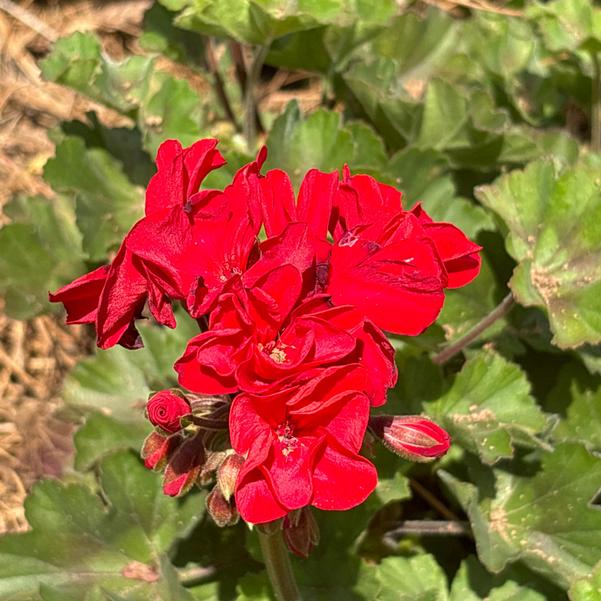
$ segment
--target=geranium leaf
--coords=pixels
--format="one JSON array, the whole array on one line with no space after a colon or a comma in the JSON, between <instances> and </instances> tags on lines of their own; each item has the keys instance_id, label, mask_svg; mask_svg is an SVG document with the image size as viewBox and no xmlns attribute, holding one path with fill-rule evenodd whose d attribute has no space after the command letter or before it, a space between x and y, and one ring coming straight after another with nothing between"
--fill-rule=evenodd
<instances>
[{"instance_id":1,"label":"geranium leaf","mask_svg":"<svg viewBox=\"0 0 601 601\"><path fill-rule=\"evenodd\" d=\"M0 293L5 297L7 313L14 318L26 319L49 309L47 293L64 284L84 271L84 254L81 247L81 235L76 227L72 201L60 195L52 199L37 197L16 199L6 205L4 211L13 221L0 229Z\"/></svg>"},{"instance_id":2,"label":"geranium leaf","mask_svg":"<svg viewBox=\"0 0 601 601\"><path fill-rule=\"evenodd\" d=\"M568 364L559 374L556 384L550 393L546 403L547 410L560 414L561 418L553 431L553 440L579 442L594 452L601 450L601 382L599 378L591 376L580 365Z\"/></svg>"},{"instance_id":3,"label":"geranium leaf","mask_svg":"<svg viewBox=\"0 0 601 601\"><path fill-rule=\"evenodd\" d=\"M479 188L476 194L480 201L498 214L506 224L509 230L506 240L507 250L518 263L510 283L516 299L523 305L544 307L548 313L554 337L553 342L563 349L601 341L601 203L601 195L597 167L583 163L562 171L550 161L542 160L530 164L524 171L516 171L501 177L492 185Z\"/></svg>"},{"instance_id":4,"label":"geranium leaf","mask_svg":"<svg viewBox=\"0 0 601 601\"><path fill-rule=\"evenodd\" d=\"M530 446L540 445L537 435L546 429L549 418L540 410L531 394L531 388L525 374L519 367L492 351L484 350L476 353L468 360L448 391L443 397L435 401L425 403L425 411L450 432L454 442L479 455L484 462L493 464L503 458L511 458L514 453L514 445L519 444Z\"/></svg>"},{"instance_id":5,"label":"geranium leaf","mask_svg":"<svg viewBox=\"0 0 601 601\"><path fill-rule=\"evenodd\" d=\"M601 489L601 460L578 444L562 443L554 451L543 456L542 469L532 477L499 470L494 470L495 494L491 499L489 490L480 491L476 485L461 481L445 472L439 473L469 516L476 539L479 557L488 569L498 573L509 562L520 560L549 579L566 588L575 581L588 577L593 566L601 559L601 512L598 507L592 507L591 502ZM473 475L480 482L484 482L491 476L479 471Z\"/></svg>"},{"instance_id":6,"label":"geranium leaf","mask_svg":"<svg viewBox=\"0 0 601 601\"><path fill-rule=\"evenodd\" d=\"M0 542L0 598L15 600L53 599L53 590L64 595L64 599L95 599L93 590L102 590L107 598L125 598L131 601L146 600L150 598L185 601L193 599L180 585L171 565L165 557L179 536L184 535L197 519L197 511L191 511L191 504L178 510L178 503L162 494L159 477L145 469L134 455L128 452L122 452L106 458L101 464L99 482L106 503L84 484L63 484L50 480L37 484L26 503L26 515L32 530L26 533L5 536ZM199 505L198 498L189 498Z\"/></svg>"},{"instance_id":7,"label":"geranium leaf","mask_svg":"<svg viewBox=\"0 0 601 601\"><path fill-rule=\"evenodd\" d=\"M495 577L488 573L474 557L470 556L467 560L463 561L452 583L449 601L545 601L545 597L540 593L513 580L508 580L499 576Z\"/></svg>"},{"instance_id":8,"label":"geranium leaf","mask_svg":"<svg viewBox=\"0 0 601 601\"><path fill-rule=\"evenodd\" d=\"M132 449L138 452L141 447L142 443L150 428L149 424L144 422L123 424L108 416L101 413L92 413L87 419L85 423L75 434L74 441L76 452L74 466L78 471L86 471L93 467L104 456L118 449Z\"/></svg>"},{"instance_id":9,"label":"geranium leaf","mask_svg":"<svg viewBox=\"0 0 601 601\"><path fill-rule=\"evenodd\" d=\"M386 155L383 142L369 126L358 122L353 122L343 125L340 113L321 109L306 117L302 117L297 102L290 102L286 109L275 121L267 140L267 145L269 152L266 168L279 168L287 171L296 184L309 168L317 168L323 171L339 170L346 164L358 172L380 169L386 162Z\"/></svg>"},{"instance_id":10,"label":"geranium leaf","mask_svg":"<svg viewBox=\"0 0 601 601\"><path fill-rule=\"evenodd\" d=\"M72 195L75 200L77 224L83 235L83 246L91 261L106 261L107 251L117 247L125 234L137 219L143 215L143 204L142 191L131 183L124 174L121 164L100 148L87 149L82 139L77 137L65 137L56 148L56 155L46 163L44 174L45 178L53 187L57 191Z\"/></svg>"},{"instance_id":11,"label":"geranium leaf","mask_svg":"<svg viewBox=\"0 0 601 601\"><path fill-rule=\"evenodd\" d=\"M70 87L97 101L133 118L143 135L144 146L153 157L160 142L169 138L177 138L186 146L202 137L204 116L203 101L187 82L173 77L155 68L155 58L138 56L132 56L121 62L114 61L104 54L99 40L91 34L75 33L57 41L50 54L41 63L42 72L47 79Z\"/></svg>"},{"instance_id":12,"label":"geranium leaf","mask_svg":"<svg viewBox=\"0 0 601 601\"><path fill-rule=\"evenodd\" d=\"M601 601L601 563L599 563L589 577L577 581L570 587L569 594L570 601Z\"/></svg>"},{"instance_id":13,"label":"geranium leaf","mask_svg":"<svg viewBox=\"0 0 601 601\"><path fill-rule=\"evenodd\" d=\"M151 391L169 387L176 384L176 375L172 368L173 364L185 347L187 341L196 333L193 321L180 314L178 318L178 327L174 330L146 324L140 326L140 331L146 347L134 353L119 346L106 350L98 350L95 356L85 359L78 364L65 380L63 396L66 402L84 409L100 410L123 423L142 422L145 403Z\"/></svg>"},{"instance_id":14,"label":"geranium leaf","mask_svg":"<svg viewBox=\"0 0 601 601\"><path fill-rule=\"evenodd\" d=\"M377 574L380 585L380 589L376 598L380 601L448 601L446 576L441 568L432 556L424 554L410 558L396 557L390 557L381 562L377 569Z\"/></svg>"},{"instance_id":15,"label":"geranium leaf","mask_svg":"<svg viewBox=\"0 0 601 601\"><path fill-rule=\"evenodd\" d=\"M348 26L358 20L371 24L384 24L398 11L393 0L384 0L375 4L357 0L329 0L325 2L317 2L313 0L302 0L292 3L282 0L184 0L161 0L162 4L171 10L182 11L175 22L178 26L205 34L231 38L244 43L263 45L283 36L296 32L312 29L322 25Z\"/></svg>"}]
</instances>

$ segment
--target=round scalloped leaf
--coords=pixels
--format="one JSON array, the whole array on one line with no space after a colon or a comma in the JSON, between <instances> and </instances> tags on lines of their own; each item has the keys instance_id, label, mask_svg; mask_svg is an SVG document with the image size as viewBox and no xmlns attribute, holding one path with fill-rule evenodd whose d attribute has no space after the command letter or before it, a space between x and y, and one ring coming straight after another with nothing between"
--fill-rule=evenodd
<instances>
[{"instance_id":1,"label":"round scalloped leaf","mask_svg":"<svg viewBox=\"0 0 601 601\"><path fill-rule=\"evenodd\" d=\"M594 565L601 560L601 512L598 506L590 506L601 489L601 459L577 444L562 443L553 452L543 455L542 468L532 477L500 470L492 472L481 465L473 470L472 479L482 484L480 490L476 485L461 481L445 472L439 472L443 480L468 514L476 540L479 558L490 571L499 572L510 562L520 560L547 578L565 588L589 575Z\"/></svg>"},{"instance_id":2,"label":"round scalloped leaf","mask_svg":"<svg viewBox=\"0 0 601 601\"><path fill-rule=\"evenodd\" d=\"M480 201L499 215L509 229L506 240L507 250L518 263L511 280L510 285L518 302L526 306L538 306L546 309L554 336L553 343L562 348L571 348L587 343L601 342L601 182L598 167L582 163L563 171L550 160L541 160L530 164L525 170L512 172L499 178L493 185L478 187L477 196Z\"/></svg>"},{"instance_id":3,"label":"round scalloped leaf","mask_svg":"<svg viewBox=\"0 0 601 601\"><path fill-rule=\"evenodd\" d=\"M14 601L125 598L129 601L145 601L149 599L192 601L192 597L179 583L176 575L166 556L178 538L186 534L197 521L203 502L196 496L190 497L183 506L176 500L163 495L159 477L144 468L138 459L130 452L121 452L105 459L101 464L99 479L102 497L84 484L64 484L50 479L36 485L26 502L26 516L32 529L25 533L8 535L0 540L0 598ZM101 591L104 596L98 597L94 591Z\"/></svg>"}]
</instances>

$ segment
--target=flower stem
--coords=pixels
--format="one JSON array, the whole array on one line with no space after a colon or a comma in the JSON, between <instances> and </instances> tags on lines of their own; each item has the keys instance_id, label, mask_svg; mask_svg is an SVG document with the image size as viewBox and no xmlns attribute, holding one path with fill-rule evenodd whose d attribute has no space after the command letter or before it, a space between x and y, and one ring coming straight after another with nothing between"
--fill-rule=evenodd
<instances>
[{"instance_id":1,"label":"flower stem","mask_svg":"<svg viewBox=\"0 0 601 601\"><path fill-rule=\"evenodd\" d=\"M594 51L591 55L593 67L593 72L591 96L591 149L595 152L601 152L601 69L598 52Z\"/></svg>"},{"instance_id":2,"label":"flower stem","mask_svg":"<svg viewBox=\"0 0 601 601\"><path fill-rule=\"evenodd\" d=\"M279 522L275 523L271 523L265 527L261 526L257 527L258 536L268 576L272 586L277 601L302 601L300 593L293 574L288 550L284 542L281 528Z\"/></svg>"},{"instance_id":3,"label":"flower stem","mask_svg":"<svg viewBox=\"0 0 601 601\"><path fill-rule=\"evenodd\" d=\"M481 334L498 320L508 313L515 303L511 291L494 309L460 339L445 348L433 357L432 361L437 364L442 365L459 353Z\"/></svg>"},{"instance_id":4,"label":"flower stem","mask_svg":"<svg viewBox=\"0 0 601 601\"><path fill-rule=\"evenodd\" d=\"M245 135L249 152L254 152L255 147L257 124L256 89L259 83L261 72L265 58L268 52L270 46L266 45L258 48L255 53L247 74L245 94Z\"/></svg>"}]
</instances>

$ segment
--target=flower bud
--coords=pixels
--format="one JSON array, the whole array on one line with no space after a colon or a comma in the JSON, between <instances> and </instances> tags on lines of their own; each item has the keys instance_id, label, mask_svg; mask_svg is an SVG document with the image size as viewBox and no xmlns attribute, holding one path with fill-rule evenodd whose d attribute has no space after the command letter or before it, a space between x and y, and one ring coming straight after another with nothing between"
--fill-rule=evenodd
<instances>
[{"instance_id":1,"label":"flower bud","mask_svg":"<svg viewBox=\"0 0 601 601\"><path fill-rule=\"evenodd\" d=\"M197 433L194 437L189 438L182 442L170 457L164 472L163 483L163 491L165 495L176 497L185 494L196 482L197 478L206 459L206 453L203 444L201 433Z\"/></svg>"},{"instance_id":2,"label":"flower bud","mask_svg":"<svg viewBox=\"0 0 601 601\"><path fill-rule=\"evenodd\" d=\"M219 487L220 486L215 486L208 495L206 499L206 504L207 510L215 522L217 526L222 527L234 525L238 522L239 516L238 512L234 504L233 500L229 501L224 497Z\"/></svg>"},{"instance_id":3,"label":"flower bud","mask_svg":"<svg viewBox=\"0 0 601 601\"><path fill-rule=\"evenodd\" d=\"M309 555L315 546L319 545L320 536L319 527L310 508L307 506L300 509L292 511L284 517L283 526L283 531L284 539L288 548L294 553L299 556L306 559Z\"/></svg>"},{"instance_id":4,"label":"flower bud","mask_svg":"<svg viewBox=\"0 0 601 601\"><path fill-rule=\"evenodd\" d=\"M167 436L155 431L148 435L142 446L141 455L147 468L158 471L162 470L166 463L171 453L175 450L182 440L179 435L173 436Z\"/></svg>"},{"instance_id":5,"label":"flower bud","mask_svg":"<svg viewBox=\"0 0 601 601\"><path fill-rule=\"evenodd\" d=\"M176 390L165 390L157 393L150 398L146 406L146 413L149 420L152 424L161 428L165 431L171 433L177 432L181 429L180 418L191 413L190 405L182 393Z\"/></svg>"},{"instance_id":6,"label":"flower bud","mask_svg":"<svg viewBox=\"0 0 601 601\"><path fill-rule=\"evenodd\" d=\"M228 455L219 467L217 471L217 483L225 499L229 501L234 493L236 482L240 471L244 463L244 458L240 455L234 453Z\"/></svg>"},{"instance_id":7,"label":"flower bud","mask_svg":"<svg viewBox=\"0 0 601 601\"><path fill-rule=\"evenodd\" d=\"M418 462L428 462L443 455L449 450L451 439L447 432L439 426L428 419L418 416L375 416L370 419L369 425L374 434L379 437L389 450L408 460Z\"/></svg>"}]
</instances>

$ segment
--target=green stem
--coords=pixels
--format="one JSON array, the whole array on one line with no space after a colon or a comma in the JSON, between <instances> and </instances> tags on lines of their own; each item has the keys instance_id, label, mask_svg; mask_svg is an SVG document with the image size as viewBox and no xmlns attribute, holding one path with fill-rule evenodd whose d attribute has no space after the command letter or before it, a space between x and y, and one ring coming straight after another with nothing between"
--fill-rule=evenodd
<instances>
[{"instance_id":1,"label":"green stem","mask_svg":"<svg viewBox=\"0 0 601 601\"><path fill-rule=\"evenodd\" d=\"M444 364L457 354L459 353L481 334L498 320L508 313L510 309L514 306L514 300L512 294L510 293L501 301L502 302L461 338L454 343L448 346L432 358L433 362L440 365Z\"/></svg>"},{"instance_id":2,"label":"green stem","mask_svg":"<svg viewBox=\"0 0 601 601\"><path fill-rule=\"evenodd\" d=\"M263 527L257 527L258 536L268 576L272 586L277 601L302 601L302 599L293 574L288 550L284 542L280 523L272 523Z\"/></svg>"},{"instance_id":3,"label":"green stem","mask_svg":"<svg viewBox=\"0 0 601 601\"><path fill-rule=\"evenodd\" d=\"M256 136L257 124L256 117L257 113L256 100L256 89L258 85L264 61L269 49L269 45L267 44L258 48L254 55L253 59L247 74L245 94L245 135L249 151L254 153Z\"/></svg>"},{"instance_id":4,"label":"green stem","mask_svg":"<svg viewBox=\"0 0 601 601\"><path fill-rule=\"evenodd\" d=\"M591 55L593 67L593 75L591 95L591 147L594 152L601 152L601 69L598 52L594 51Z\"/></svg>"}]
</instances>

